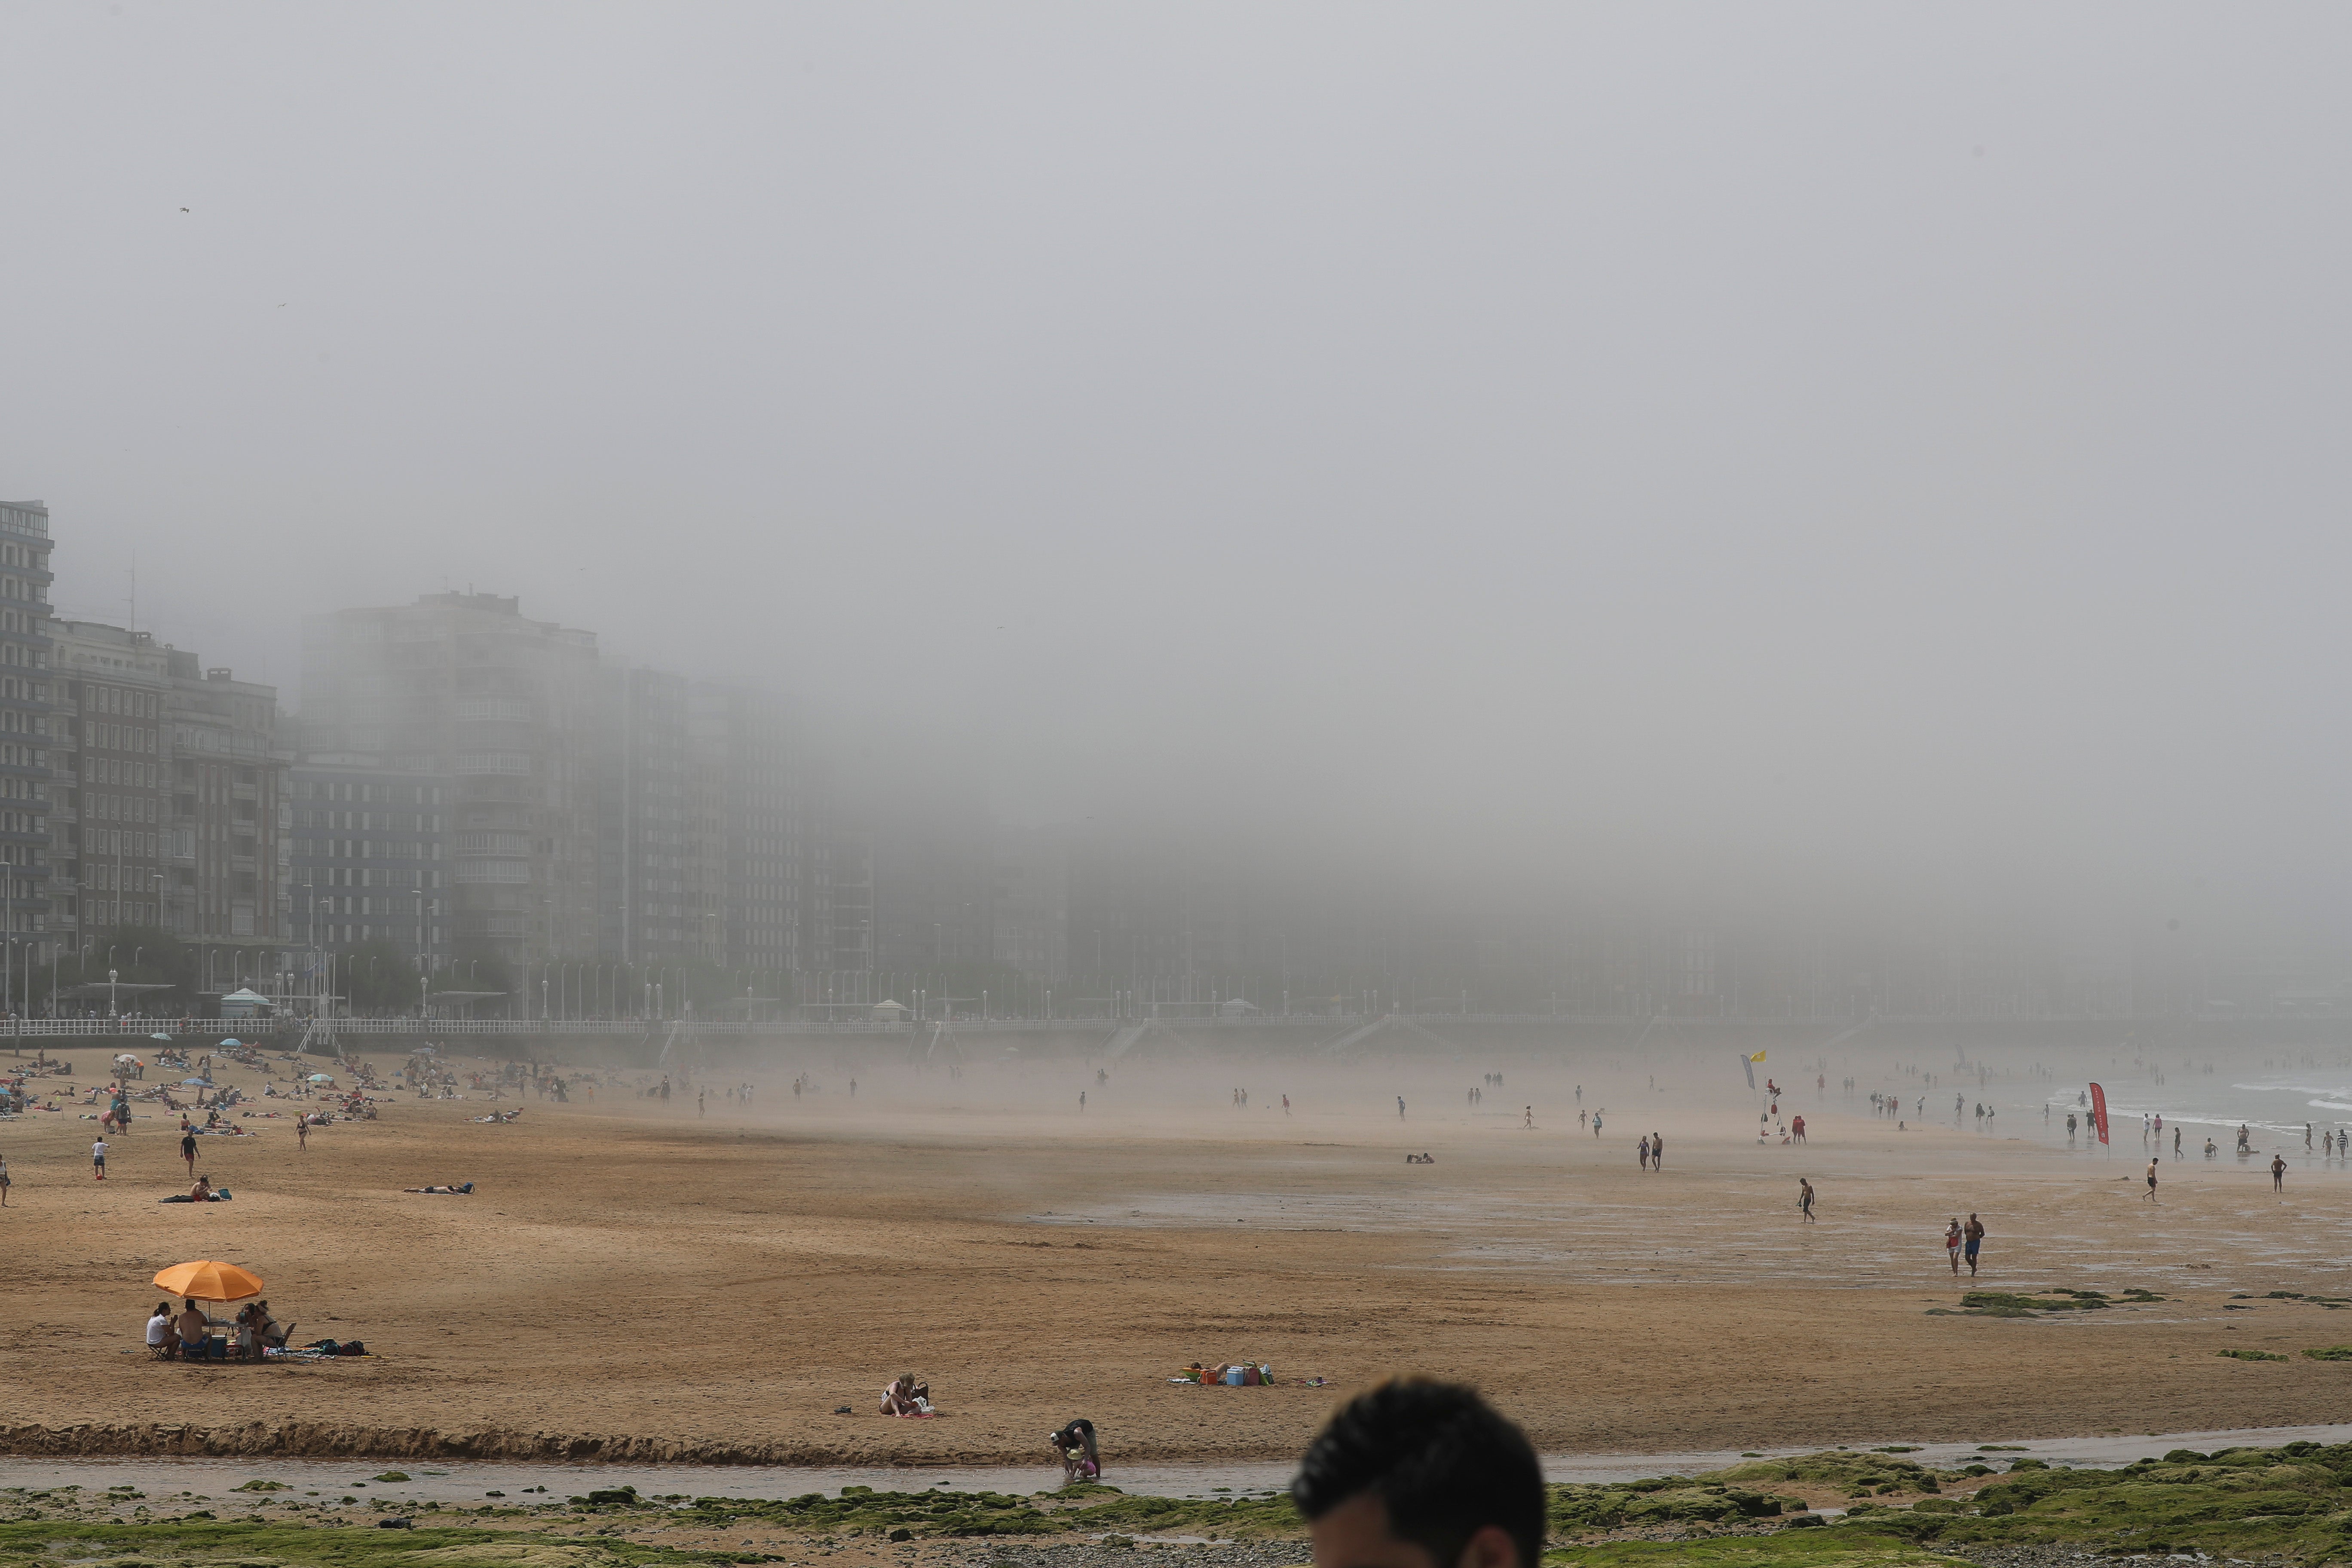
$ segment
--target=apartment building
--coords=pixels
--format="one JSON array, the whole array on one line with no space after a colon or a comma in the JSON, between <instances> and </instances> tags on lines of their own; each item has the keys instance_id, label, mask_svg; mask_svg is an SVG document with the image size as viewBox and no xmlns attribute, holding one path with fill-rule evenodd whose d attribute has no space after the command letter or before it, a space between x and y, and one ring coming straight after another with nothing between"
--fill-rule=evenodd
<instances>
[{"instance_id":1,"label":"apartment building","mask_svg":"<svg viewBox=\"0 0 2352 1568\"><path fill-rule=\"evenodd\" d=\"M162 742L169 771L170 831L164 846L166 924L200 949L244 949L283 942L290 936L288 894L291 816L284 785L288 758L277 752L278 693L272 685L237 680L227 667L201 667L196 653L164 647L167 683Z\"/></svg>"},{"instance_id":2,"label":"apartment building","mask_svg":"<svg viewBox=\"0 0 2352 1568\"><path fill-rule=\"evenodd\" d=\"M732 684L692 681L671 672L613 664L604 669L599 773L604 922L599 955L634 963L698 961L740 972L747 988L763 998L791 1000L796 973L831 963L828 902L815 895L818 836L812 831L802 742L786 704L772 694Z\"/></svg>"},{"instance_id":3,"label":"apartment building","mask_svg":"<svg viewBox=\"0 0 2352 1568\"><path fill-rule=\"evenodd\" d=\"M0 928L13 943L19 932L33 937L36 952L45 952L52 910L50 881L50 795L55 691L44 622L48 611L50 517L43 501L0 502Z\"/></svg>"},{"instance_id":4,"label":"apartment building","mask_svg":"<svg viewBox=\"0 0 2352 1568\"><path fill-rule=\"evenodd\" d=\"M597 729L597 803L601 921L595 953L627 964L657 963L694 957L704 934L698 905L688 905L689 856L700 866L699 847L688 839L695 810L689 804L688 681L676 674L611 661L600 670Z\"/></svg>"},{"instance_id":5,"label":"apartment building","mask_svg":"<svg viewBox=\"0 0 2352 1568\"><path fill-rule=\"evenodd\" d=\"M301 710L309 741L320 752L373 755L401 776L440 779L448 858L446 924L451 951L524 963L595 952L600 935L597 721L601 684L594 634L523 617L515 597L444 592L399 607L348 609L306 620Z\"/></svg>"},{"instance_id":6,"label":"apartment building","mask_svg":"<svg viewBox=\"0 0 2352 1568\"><path fill-rule=\"evenodd\" d=\"M292 942L297 948L326 952L376 940L394 942L428 975L444 968L454 956L448 884L449 783L443 775L396 769L379 754L311 750L298 745L287 779L292 816L289 898Z\"/></svg>"},{"instance_id":7,"label":"apartment building","mask_svg":"<svg viewBox=\"0 0 2352 1568\"><path fill-rule=\"evenodd\" d=\"M802 735L784 701L770 693L740 686L700 683L692 691L691 735L695 771L704 784L702 807L721 879L709 884L719 962L745 972L760 995L788 1001L795 994L797 974L826 964L816 935L829 917L829 901L815 897L814 874L819 825L813 819L810 774Z\"/></svg>"},{"instance_id":8,"label":"apartment building","mask_svg":"<svg viewBox=\"0 0 2352 1568\"><path fill-rule=\"evenodd\" d=\"M171 687L170 651L155 645L150 634L95 622L58 619L47 622L57 697L52 721L51 851L55 895L51 923L69 950L100 932L132 926L174 927L165 915L170 877L165 868L173 827L167 717ZM194 889L192 863L187 868L189 892Z\"/></svg>"}]
</instances>

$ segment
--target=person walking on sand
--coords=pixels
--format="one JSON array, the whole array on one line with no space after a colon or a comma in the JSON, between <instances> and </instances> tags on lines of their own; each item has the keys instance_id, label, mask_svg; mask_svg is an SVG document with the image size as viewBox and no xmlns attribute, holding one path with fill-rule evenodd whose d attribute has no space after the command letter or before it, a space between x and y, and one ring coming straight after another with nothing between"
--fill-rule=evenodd
<instances>
[{"instance_id":1,"label":"person walking on sand","mask_svg":"<svg viewBox=\"0 0 2352 1568\"><path fill-rule=\"evenodd\" d=\"M102 1182L106 1179L106 1160L108 1146L102 1138L92 1142L91 1157L95 1180Z\"/></svg>"},{"instance_id":2,"label":"person walking on sand","mask_svg":"<svg viewBox=\"0 0 2352 1568\"><path fill-rule=\"evenodd\" d=\"M195 1174L194 1166L197 1147L193 1127L184 1129L181 1143L181 1150L192 1180Z\"/></svg>"},{"instance_id":3,"label":"person walking on sand","mask_svg":"<svg viewBox=\"0 0 2352 1568\"><path fill-rule=\"evenodd\" d=\"M1808 1178L1801 1177L1799 1197L1801 1211L1801 1223L1815 1223L1814 1212L1815 1192Z\"/></svg>"},{"instance_id":4,"label":"person walking on sand","mask_svg":"<svg viewBox=\"0 0 2352 1568\"><path fill-rule=\"evenodd\" d=\"M1970 1277L1975 1278L1978 1272L1979 1250L1985 1235L1985 1230L1977 1214L1972 1212L1963 1228L1964 1252Z\"/></svg>"},{"instance_id":5,"label":"person walking on sand","mask_svg":"<svg viewBox=\"0 0 2352 1568\"><path fill-rule=\"evenodd\" d=\"M2152 1203L2157 1202L2157 1193L2158 1183L2158 1166L2160 1161L2153 1158L2147 1166L2146 1175L2147 1199Z\"/></svg>"},{"instance_id":6,"label":"person walking on sand","mask_svg":"<svg viewBox=\"0 0 2352 1568\"><path fill-rule=\"evenodd\" d=\"M1525 1110L1523 1126L1524 1130L1533 1130L1532 1110L1532 1105L1528 1105Z\"/></svg>"},{"instance_id":7,"label":"person walking on sand","mask_svg":"<svg viewBox=\"0 0 2352 1568\"><path fill-rule=\"evenodd\" d=\"M298 1143L298 1152L307 1152L307 1136L309 1124L307 1114L298 1115L297 1123Z\"/></svg>"},{"instance_id":8,"label":"person walking on sand","mask_svg":"<svg viewBox=\"0 0 2352 1568\"><path fill-rule=\"evenodd\" d=\"M1651 1162L1653 1173L1663 1172L1663 1136L1654 1132L1651 1136Z\"/></svg>"},{"instance_id":9,"label":"person walking on sand","mask_svg":"<svg viewBox=\"0 0 2352 1568\"><path fill-rule=\"evenodd\" d=\"M1963 1238L1961 1224L1957 1216L1952 1216L1943 1240L1951 1271L1956 1278L1958 1272L1959 1252Z\"/></svg>"},{"instance_id":10,"label":"person walking on sand","mask_svg":"<svg viewBox=\"0 0 2352 1568\"><path fill-rule=\"evenodd\" d=\"M0 1156L0 1208L7 1207L7 1200L10 1180L7 1171L5 1156Z\"/></svg>"},{"instance_id":11,"label":"person walking on sand","mask_svg":"<svg viewBox=\"0 0 2352 1568\"><path fill-rule=\"evenodd\" d=\"M1403 1097L1400 1095L1397 1099L1398 1112L1401 1120L1405 1118L1405 1102Z\"/></svg>"},{"instance_id":12,"label":"person walking on sand","mask_svg":"<svg viewBox=\"0 0 2352 1568\"><path fill-rule=\"evenodd\" d=\"M1649 1167L1650 1158L1650 1144L1647 1136L1643 1135L1640 1140L1638 1145L1638 1158L1640 1168L1646 1173Z\"/></svg>"},{"instance_id":13,"label":"person walking on sand","mask_svg":"<svg viewBox=\"0 0 2352 1568\"><path fill-rule=\"evenodd\" d=\"M2274 1192L2283 1193L2283 1180L2287 1166L2283 1154L2275 1154L2270 1167L2273 1182Z\"/></svg>"}]
</instances>

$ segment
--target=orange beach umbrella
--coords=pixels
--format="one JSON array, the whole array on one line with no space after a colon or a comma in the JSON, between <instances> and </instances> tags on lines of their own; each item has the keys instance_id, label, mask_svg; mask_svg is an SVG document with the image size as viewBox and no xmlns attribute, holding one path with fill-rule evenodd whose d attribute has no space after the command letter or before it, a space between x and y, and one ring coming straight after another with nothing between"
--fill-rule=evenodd
<instances>
[{"instance_id":1,"label":"orange beach umbrella","mask_svg":"<svg viewBox=\"0 0 2352 1568\"><path fill-rule=\"evenodd\" d=\"M223 1302L239 1300L258 1296L266 1286L258 1277L232 1264L215 1261L189 1261L167 1268L154 1276L152 1283L172 1294L188 1299Z\"/></svg>"}]
</instances>

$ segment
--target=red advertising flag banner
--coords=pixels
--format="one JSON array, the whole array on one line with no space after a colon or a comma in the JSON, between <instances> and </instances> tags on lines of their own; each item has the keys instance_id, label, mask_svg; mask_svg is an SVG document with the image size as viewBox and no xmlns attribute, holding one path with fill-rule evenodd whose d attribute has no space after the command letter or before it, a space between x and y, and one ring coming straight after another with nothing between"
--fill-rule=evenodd
<instances>
[{"instance_id":1,"label":"red advertising flag banner","mask_svg":"<svg viewBox=\"0 0 2352 1568\"><path fill-rule=\"evenodd\" d=\"M2109 1125L2106 1103L2102 1087L2095 1082L2088 1085L2092 1100L2092 1121L2096 1131L2098 1141L2103 1144L2109 1143Z\"/></svg>"}]
</instances>

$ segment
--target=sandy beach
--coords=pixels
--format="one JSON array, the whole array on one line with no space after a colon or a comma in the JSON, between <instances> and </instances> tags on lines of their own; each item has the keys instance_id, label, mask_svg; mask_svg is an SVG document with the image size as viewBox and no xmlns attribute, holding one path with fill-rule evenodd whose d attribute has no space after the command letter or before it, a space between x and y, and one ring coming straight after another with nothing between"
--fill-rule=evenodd
<instances>
[{"instance_id":1,"label":"sandy beach","mask_svg":"<svg viewBox=\"0 0 2352 1568\"><path fill-rule=\"evenodd\" d=\"M786 1051L705 1068L709 1108L631 1093L658 1074L603 1068L593 1101L527 1100L513 1124L475 1123L494 1103L383 1097L379 1120L323 1128L299 1151L289 1121L237 1117L257 1137L202 1139L198 1167L236 1194L226 1205L158 1205L187 1182L171 1118L144 1113L94 1184L82 1106L0 1124L14 1187L1 1220L16 1393L0 1441L16 1453L215 1452L908 1465L1031 1463L1049 1429L1079 1414L1097 1421L1115 1461L1291 1457L1337 1398L1397 1372L1465 1378L1487 1388L1549 1453L2004 1439L2330 1421L2352 1406L2352 1367L2293 1353L2352 1340L2343 1308L2267 1294L2347 1295L2344 1165L2294 1152L2283 1198L2256 1158L2166 1163L2160 1203L2145 1202L2137 1118L2108 1153L2087 1152L2027 1110L2050 1091L2020 1059L1959 1092L1999 1100L2003 1134L1873 1116L1868 1094L1915 1091L1894 1063L1832 1055L1780 1104L1808 1120L1806 1144L1757 1140L1758 1103L1717 1054L1556 1062L1127 1062L1101 1083L1080 1059L926 1070L907 1063ZM140 1340L156 1268L199 1257L251 1267L298 1339L362 1339L377 1355L328 1365L194 1368L150 1363ZM1980 1289L2152 1290L2162 1301L2043 1318L1966 1317L1939 1239L1948 1217L1977 1211L1990 1230ZM1270 1362L1277 1387L1203 1389L1168 1381L1189 1361ZM929 1380L940 1416L893 1421L875 1414L881 1384L902 1370ZM1636 1137L1664 1134L1664 1171L1638 1168ZM1816 1225L1796 1212L1800 1174L1821 1194ZM467 1181L470 1197L409 1194L402 1187ZM2230 1348L2289 1353L2284 1363L2223 1358ZM257 1093L265 1075L231 1068L220 1079ZM1600 1138L1579 1124L1582 1109L1610 1108ZM749 1107L722 1090L756 1082Z\"/></svg>"}]
</instances>

